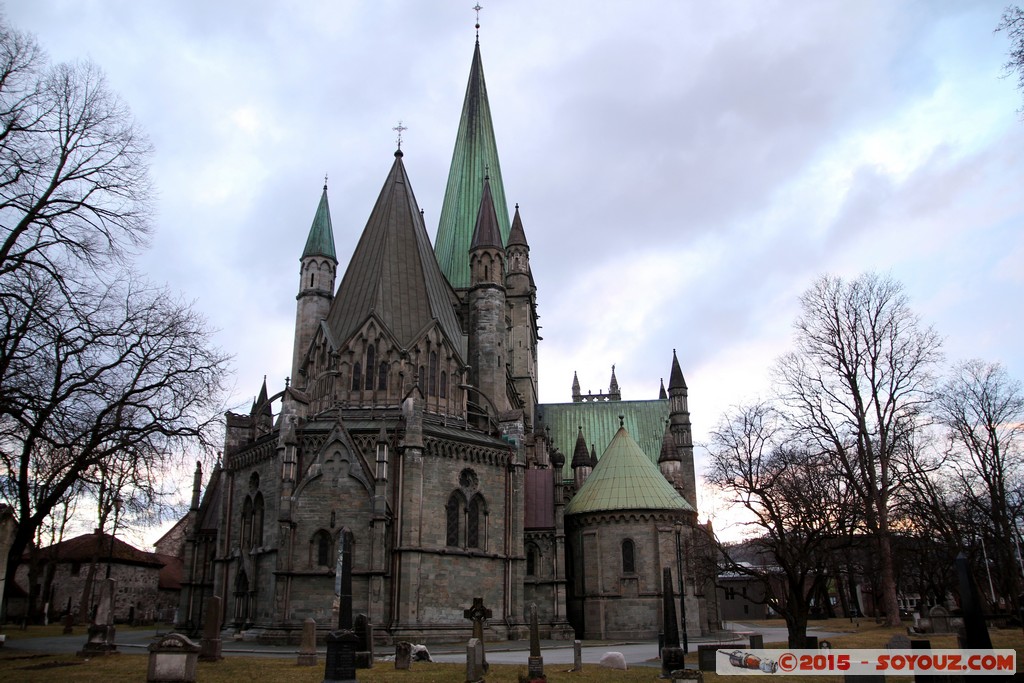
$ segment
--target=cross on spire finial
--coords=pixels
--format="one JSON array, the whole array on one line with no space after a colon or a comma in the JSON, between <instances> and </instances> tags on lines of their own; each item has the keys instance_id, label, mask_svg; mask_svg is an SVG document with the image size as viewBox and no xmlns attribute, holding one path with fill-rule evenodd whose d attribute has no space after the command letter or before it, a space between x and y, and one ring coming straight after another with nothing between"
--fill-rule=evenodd
<instances>
[{"instance_id":1,"label":"cross on spire finial","mask_svg":"<svg viewBox=\"0 0 1024 683\"><path fill-rule=\"evenodd\" d=\"M324 188L325 192L327 189L328 179L328 175L329 174L325 173L324 182Z\"/></svg>"},{"instance_id":2,"label":"cross on spire finial","mask_svg":"<svg viewBox=\"0 0 1024 683\"><path fill-rule=\"evenodd\" d=\"M479 2L472 8L476 13L476 20L475 24L476 34L477 39L479 39L479 32L480 26L479 17L479 13L482 8Z\"/></svg>"},{"instance_id":3,"label":"cross on spire finial","mask_svg":"<svg viewBox=\"0 0 1024 683\"><path fill-rule=\"evenodd\" d=\"M401 119L399 120L398 125L392 129L398 132L397 139L397 146L399 150L401 149L402 139L402 133L409 128L403 126Z\"/></svg>"}]
</instances>

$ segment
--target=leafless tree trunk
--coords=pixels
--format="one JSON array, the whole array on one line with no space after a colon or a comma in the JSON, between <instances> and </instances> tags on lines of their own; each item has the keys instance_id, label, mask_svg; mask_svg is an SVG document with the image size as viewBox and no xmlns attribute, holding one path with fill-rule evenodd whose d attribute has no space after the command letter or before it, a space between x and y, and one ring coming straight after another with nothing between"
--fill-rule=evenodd
<instances>
[{"instance_id":1,"label":"leafless tree trunk","mask_svg":"<svg viewBox=\"0 0 1024 683\"><path fill-rule=\"evenodd\" d=\"M796 350L780 359L777 368L778 384L797 430L837 464L848 486L861 502L867 528L877 541L883 607L890 626L900 622L891 542L890 507L895 490L901 485L898 470L901 458L907 458L918 416L929 402L933 368L940 357L941 340L932 328L923 326L909 308L899 283L868 273L850 282L827 276L820 278L801 298L801 314L796 323Z\"/></svg>"}]
</instances>

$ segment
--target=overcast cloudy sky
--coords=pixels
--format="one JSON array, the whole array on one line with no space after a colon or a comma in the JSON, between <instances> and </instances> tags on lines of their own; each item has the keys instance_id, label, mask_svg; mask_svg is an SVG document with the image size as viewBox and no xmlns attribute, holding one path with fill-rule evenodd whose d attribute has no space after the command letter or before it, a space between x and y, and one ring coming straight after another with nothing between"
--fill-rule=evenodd
<instances>
[{"instance_id":1,"label":"overcast cloudy sky","mask_svg":"<svg viewBox=\"0 0 1024 683\"><path fill-rule=\"evenodd\" d=\"M1014 78L1000 78L1008 44L996 28L1004 2L880 1L629 2L481 0L481 46L507 197L520 205L538 288L542 330L540 391L542 402L568 401L574 369L585 391L606 389L613 362L625 399L654 398L676 347L688 382L696 437L701 440L727 406L765 391L768 367L789 346L798 297L821 272L853 277L872 268L904 282L915 310L944 336L949 360L977 357L1004 363L1016 378L1024 378L1022 287L1024 280L1024 130ZM299 258L326 173L339 258L345 266L393 159L396 122L404 122L404 161L434 237L473 48L473 2L82 1L28 0L6 4L6 16L15 27L33 32L55 61L90 58L102 67L155 145L153 176L160 193L155 240L140 264L150 277L184 291L219 331L218 343L235 357L236 404L247 408L265 373L273 391L282 387L290 365Z\"/></svg>"}]
</instances>

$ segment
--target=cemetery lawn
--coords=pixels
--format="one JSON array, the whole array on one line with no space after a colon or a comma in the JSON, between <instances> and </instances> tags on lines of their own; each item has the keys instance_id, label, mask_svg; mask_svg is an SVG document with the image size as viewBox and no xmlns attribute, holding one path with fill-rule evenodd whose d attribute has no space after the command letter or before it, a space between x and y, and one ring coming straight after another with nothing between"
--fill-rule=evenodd
<instances>
[{"instance_id":1,"label":"cemetery lawn","mask_svg":"<svg viewBox=\"0 0 1024 683\"><path fill-rule=\"evenodd\" d=\"M108 683L121 680L146 681L147 657L136 651L105 658L82 660L73 655L32 655L24 651L0 649L0 681L52 682L56 679L71 679L79 683ZM316 667L297 667L293 660L269 657L231 657L217 663L199 663L197 683L233 683L237 682L268 683L279 681L321 683L324 675L323 656ZM396 671L392 662L378 662L372 670L358 670L360 683L450 683L465 679L465 664L441 664L414 662L410 671ZM847 620L814 621L815 628L844 634L829 638L834 648L883 648L892 636L907 633L905 628L887 628L865 619L854 625ZM565 673L565 665L547 667L548 682L561 683L656 681L661 670L657 667L634 667L627 671L613 671L588 664L582 673ZM1015 648L1020 663L1024 654L1024 634L1021 629L990 629L994 648ZM486 678L489 683L517 683L519 674L526 675L526 665L492 665ZM704 679L707 683L764 683L765 677L721 676L706 671ZM934 648L956 648L955 636L930 636ZM829 681L842 682L842 676L805 678L810 683ZM695 646L692 651L685 660L692 665L696 663ZM888 677L887 682L910 681L910 677ZM784 643L766 643L766 647L778 648L785 647ZM765 625L778 626L780 622L774 621ZM8 639L15 632L8 630Z\"/></svg>"}]
</instances>

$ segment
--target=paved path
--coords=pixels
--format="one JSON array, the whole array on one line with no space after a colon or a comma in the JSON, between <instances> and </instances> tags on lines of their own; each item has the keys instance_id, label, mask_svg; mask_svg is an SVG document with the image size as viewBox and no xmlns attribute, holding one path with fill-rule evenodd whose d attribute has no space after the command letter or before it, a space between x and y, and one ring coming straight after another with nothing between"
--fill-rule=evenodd
<instances>
[{"instance_id":1,"label":"paved path","mask_svg":"<svg viewBox=\"0 0 1024 683\"><path fill-rule=\"evenodd\" d=\"M597 663L603 654L610 651L621 652L630 666L659 666L656 641L602 642L584 641L582 649L583 663ZM85 628L78 628L73 635L8 640L3 649L9 651L27 651L68 654L78 652L86 641ZM734 640L745 643L747 632L763 633L765 642L786 641L786 627L769 627L740 623L729 623L729 629L737 633L724 633L720 636L689 638L689 646L692 653L700 643ZM223 651L226 656L248 656L290 658L297 655L297 647L293 645L270 645L253 642L223 639ZM500 664L526 664L529 653L529 643L525 640L493 642L486 643L488 661ZM118 650L126 654L145 654L147 646L157 637L168 632L153 630L125 630L117 633ZM572 642L547 640L540 642L545 665L569 668L573 661ZM460 663L465 661L465 643L429 645L434 661ZM810 628L809 634L824 638L842 635ZM378 656L388 653L384 648L377 648ZM320 654L322 659L325 651L321 647Z\"/></svg>"}]
</instances>

